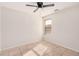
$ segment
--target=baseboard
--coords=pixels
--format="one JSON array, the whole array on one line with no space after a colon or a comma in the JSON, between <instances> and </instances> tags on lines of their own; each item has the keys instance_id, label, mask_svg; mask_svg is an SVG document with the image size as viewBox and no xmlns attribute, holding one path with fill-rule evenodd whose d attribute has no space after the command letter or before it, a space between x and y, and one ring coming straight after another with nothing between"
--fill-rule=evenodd
<instances>
[{"instance_id":1,"label":"baseboard","mask_svg":"<svg viewBox=\"0 0 79 59\"><path fill-rule=\"evenodd\" d=\"M51 43L53 43L63 47L71 50L77 52L79 52L79 50L75 49L72 48L62 44L56 41L52 41L54 42L47 40L45 40Z\"/></svg>"},{"instance_id":2,"label":"baseboard","mask_svg":"<svg viewBox=\"0 0 79 59\"><path fill-rule=\"evenodd\" d=\"M1 49L1 51L3 51L13 48L25 45L27 44L27 45L38 42L41 40L35 40L29 43L25 43L27 42L19 44L15 46L10 47Z\"/></svg>"}]
</instances>

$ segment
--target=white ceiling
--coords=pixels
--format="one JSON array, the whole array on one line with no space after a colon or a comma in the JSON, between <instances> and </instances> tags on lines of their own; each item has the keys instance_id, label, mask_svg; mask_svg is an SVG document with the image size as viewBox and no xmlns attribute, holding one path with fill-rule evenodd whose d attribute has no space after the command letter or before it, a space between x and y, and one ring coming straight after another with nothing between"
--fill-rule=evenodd
<instances>
[{"instance_id":1,"label":"white ceiling","mask_svg":"<svg viewBox=\"0 0 79 59\"><path fill-rule=\"evenodd\" d=\"M44 2L44 4L48 4L53 3L56 5L53 7L49 7L41 9L40 9L36 12L34 13L37 14L42 17L55 12L54 10L57 9L61 10L68 7L76 5L79 5L79 3L77 2ZM0 5L3 6L17 10L25 12L34 14L33 10L37 9L34 7L29 7L24 5L29 4L37 5L36 4L36 2L3 2L5 3L0 2Z\"/></svg>"}]
</instances>

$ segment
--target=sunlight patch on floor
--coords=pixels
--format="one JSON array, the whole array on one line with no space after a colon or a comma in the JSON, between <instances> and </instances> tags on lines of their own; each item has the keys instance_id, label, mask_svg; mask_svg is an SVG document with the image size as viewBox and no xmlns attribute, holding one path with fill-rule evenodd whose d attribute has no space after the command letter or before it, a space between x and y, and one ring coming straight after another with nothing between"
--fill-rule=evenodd
<instances>
[{"instance_id":1,"label":"sunlight patch on floor","mask_svg":"<svg viewBox=\"0 0 79 59\"><path fill-rule=\"evenodd\" d=\"M42 44L38 44L35 48L33 48L39 55L43 55L45 51L46 51L48 47Z\"/></svg>"},{"instance_id":2,"label":"sunlight patch on floor","mask_svg":"<svg viewBox=\"0 0 79 59\"><path fill-rule=\"evenodd\" d=\"M27 52L26 54L24 54L24 56L37 56L37 54L41 56L44 54L48 47L42 44L39 44L33 48L34 49ZM33 50L35 50L33 51ZM36 51L34 52L34 51ZM36 53L35 53L36 52Z\"/></svg>"},{"instance_id":3,"label":"sunlight patch on floor","mask_svg":"<svg viewBox=\"0 0 79 59\"><path fill-rule=\"evenodd\" d=\"M25 54L22 56L37 56L36 53L35 53L31 50L29 51Z\"/></svg>"}]
</instances>

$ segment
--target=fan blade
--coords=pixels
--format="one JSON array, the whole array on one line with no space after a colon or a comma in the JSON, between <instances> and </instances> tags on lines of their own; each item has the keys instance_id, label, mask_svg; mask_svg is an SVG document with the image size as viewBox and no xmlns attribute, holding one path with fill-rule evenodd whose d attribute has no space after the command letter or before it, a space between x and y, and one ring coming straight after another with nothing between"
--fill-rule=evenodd
<instances>
[{"instance_id":1,"label":"fan blade","mask_svg":"<svg viewBox=\"0 0 79 59\"><path fill-rule=\"evenodd\" d=\"M29 5L27 4L26 6L37 7L39 7L34 5Z\"/></svg>"},{"instance_id":2,"label":"fan blade","mask_svg":"<svg viewBox=\"0 0 79 59\"><path fill-rule=\"evenodd\" d=\"M43 7L51 7L55 5L53 4L49 4L47 5L43 5Z\"/></svg>"},{"instance_id":3,"label":"fan blade","mask_svg":"<svg viewBox=\"0 0 79 59\"><path fill-rule=\"evenodd\" d=\"M38 8L33 11L34 12L35 12L40 8Z\"/></svg>"}]
</instances>

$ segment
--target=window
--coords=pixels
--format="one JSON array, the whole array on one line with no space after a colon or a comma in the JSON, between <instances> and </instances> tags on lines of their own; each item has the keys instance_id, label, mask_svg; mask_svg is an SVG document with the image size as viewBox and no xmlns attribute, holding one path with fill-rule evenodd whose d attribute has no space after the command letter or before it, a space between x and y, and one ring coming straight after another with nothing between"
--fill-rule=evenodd
<instances>
[{"instance_id":1,"label":"window","mask_svg":"<svg viewBox=\"0 0 79 59\"><path fill-rule=\"evenodd\" d=\"M46 27L47 25L51 25L52 23L52 21L50 20L46 20L45 23Z\"/></svg>"},{"instance_id":2,"label":"window","mask_svg":"<svg viewBox=\"0 0 79 59\"><path fill-rule=\"evenodd\" d=\"M52 28L51 25L52 27L52 20L50 18L49 20L45 20L44 23L44 29L45 33L44 31L45 35L46 33L50 33Z\"/></svg>"}]
</instances>

